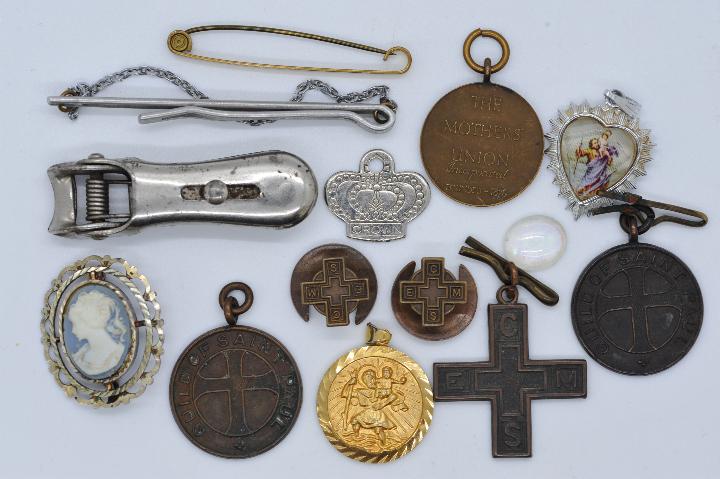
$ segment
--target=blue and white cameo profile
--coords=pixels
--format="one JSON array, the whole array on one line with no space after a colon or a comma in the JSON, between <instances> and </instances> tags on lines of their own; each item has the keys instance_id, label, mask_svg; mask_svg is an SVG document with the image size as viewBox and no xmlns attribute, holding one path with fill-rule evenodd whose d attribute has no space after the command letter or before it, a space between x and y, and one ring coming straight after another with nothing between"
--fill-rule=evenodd
<instances>
[{"instance_id":1,"label":"blue and white cameo profile","mask_svg":"<svg viewBox=\"0 0 720 479\"><path fill-rule=\"evenodd\" d=\"M160 369L164 338L163 321L157 296L145 275L124 259L109 256L91 255L65 266L52 281L45 295L41 323L41 341L50 372L58 385L67 396L84 405L113 408L126 403L142 394Z\"/></svg>"},{"instance_id":2,"label":"blue and white cameo profile","mask_svg":"<svg viewBox=\"0 0 720 479\"><path fill-rule=\"evenodd\" d=\"M81 374L91 379L101 379L110 377L119 371L126 363L134 339L129 307L121 296L122 293L101 283L92 282L81 285L70 294L63 311L63 333L66 352L71 361Z\"/></svg>"}]
</instances>

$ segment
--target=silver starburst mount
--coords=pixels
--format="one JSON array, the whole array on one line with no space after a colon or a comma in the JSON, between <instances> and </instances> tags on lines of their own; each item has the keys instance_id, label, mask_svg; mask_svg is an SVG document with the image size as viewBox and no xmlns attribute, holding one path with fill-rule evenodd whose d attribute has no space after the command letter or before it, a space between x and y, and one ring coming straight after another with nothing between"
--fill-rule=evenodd
<instances>
[{"instance_id":1,"label":"silver starburst mount","mask_svg":"<svg viewBox=\"0 0 720 479\"><path fill-rule=\"evenodd\" d=\"M601 191L627 192L635 188L635 179L646 174L646 165L651 159L652 144L649 130L640 128L637 116L641 105L616 90L605 92L606 104L591 106L586 102L580 105L572 104L559 112L550 122L550 130L544 135L549 143L545 151L550 160L548 167L555 175L553 182L559 186L559 196L564 197L576 219L597 207L612 204L612 200L596 195Z\"/></svg>"}]
</instances>

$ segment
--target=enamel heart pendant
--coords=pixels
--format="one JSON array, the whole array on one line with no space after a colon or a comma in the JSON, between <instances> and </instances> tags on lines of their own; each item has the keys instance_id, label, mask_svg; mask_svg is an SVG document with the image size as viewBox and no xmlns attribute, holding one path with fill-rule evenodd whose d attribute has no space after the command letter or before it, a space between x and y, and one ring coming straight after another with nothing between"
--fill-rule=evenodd
<instances>
[{"instance_id":1,"label":"enamel heart pendant","mask_svg":"<svg viewBox=\"0 0 720 479\"><path fill-rule=\"evenodd\" d=\"M623 193L635 188L634 182L637 177L645 175L645 166L651 159L652 143L650 139L650 130L640 129L638 117L640 105L617 90L610 90L605 93L605 105L591 106L586 102L581 105L572 105L558 112L557 118L552 119L550 131L544 135L550 141L545 153L550 159L549 167L555 174L555 183L559 185L560 195L568 200L569 206L576 218L596 207L610 204L610 200L598 194L604 191Z\"/></svg>"}]
</instances>

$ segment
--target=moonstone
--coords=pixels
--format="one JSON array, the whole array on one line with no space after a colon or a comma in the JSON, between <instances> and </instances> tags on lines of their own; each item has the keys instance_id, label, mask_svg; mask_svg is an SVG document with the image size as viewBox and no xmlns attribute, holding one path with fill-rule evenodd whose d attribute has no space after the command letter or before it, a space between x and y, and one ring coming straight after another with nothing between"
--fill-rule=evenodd
<instances>
[{"instance_id":1,"label":"moonstone","mask_svg":"<svg viewBox=\"0 0 720 479\"><path fill-rule=\"evenodd\" d=\"M555 264L565 252L567 239L562 225L552 218L542 215L533 215L521 219L512 225L504 235L504 249L506 258L521 268L530 271L537 271L546 269Z\"/></svg>"}]
</instances>

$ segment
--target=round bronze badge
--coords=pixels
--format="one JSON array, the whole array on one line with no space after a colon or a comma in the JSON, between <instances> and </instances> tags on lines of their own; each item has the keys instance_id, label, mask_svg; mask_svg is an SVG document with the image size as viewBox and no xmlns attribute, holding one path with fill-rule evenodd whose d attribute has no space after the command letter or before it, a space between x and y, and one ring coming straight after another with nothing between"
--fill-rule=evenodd
<instances>
[{"instance_id":1,"label":"round bronze badge","mask_svg":"<svg viewBox=\"0 0 720 479\"><path fill-rule=\"evenodd\" d=\"M377 279L371 264L360 252L348 246L339 244L327 244L315 248L306 253L296 264L291 277L291 297L296 310L305 321L309 321L311 305L326 318L327 327L350 325L350 315L355 311L355 324L359 324L367 317L375 302L377 291Z\"/></svg>"},{"instance_id":2,"label":"round bronze badge","mask_svg":"<svg viewBox=\"0 0 720 479\"><path fill-rule=\"evenodd\" d=\"M299 412L302 399L302 384L298 369L288 350L273 336L254 328L234 325L238 315L247 310L252 302L252 291L243 283L232 283L221 291L221 302L229 325L205 333L190 344L181 355L174 368L170 384L170 399L174 417L181 430L192 443L208 453L227 458L247 458L263 453L276 445L289 433ZM228 294L235 289L245 292L247 301L241 306Z\"/></svg>"},{"instance_id":3,"label":"round bronze badge","mask_svg":"<svg viewBox=\"0 0 720 479\"><path fill-rule=\"evenodd\" d=\"M573 294L571 310L575 332L586 351L603 366L620 373L632 375L648 375L667 369L684 357L693 345L699 333L703 315L703 301L701 291L693 274L681 260L671 253L657 246L641 243L630 243L612 248L599 255L588 265L579 278Z\"/></svg>"},{"instance_id":4,"label":"round bronze badge","mask_svg":"<svg viewBox=\"0 0 720 479\"><path fill-rule=\"evenodd\" d=\"M539 120L534 110L524 98L511 89L490 83L490 74L498 71L506 64L509 57L509 49L503 37L496 32L485 30L476 30L468 36L465 45L465 60L474 70L484 73L484 81L462 86L448 93L437 102L428 115L423 127L421 139L421 153L424 165L431 179L442 192L458 202L474 206L492 206L508 201L522 192L532 181L539 169L543 155L543 131ZM502 47L502 59L494 66L487 58L483 67L473 61L469 52L470 45L479 36L495 38Z\"/></svg>"},{"instance_id":5,"label":"round bronze badge","mask_svg":"<svg viewBox=\"0 0 720 479\"><path fill-rule=\"evenodd\" d=\"M477 288L472 276L465 266L460 265L458 279L445 267L444 258L438 257L423 257L420 269L416 271L416 264L413 260L403 268L396 278L392 288L392 307L396 318L403 328L415 336L427 340L444 340L455 336L462 332L473 319L477 306Z\"/></svg>"}]
</instances>

